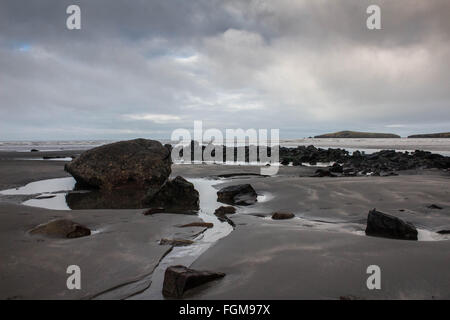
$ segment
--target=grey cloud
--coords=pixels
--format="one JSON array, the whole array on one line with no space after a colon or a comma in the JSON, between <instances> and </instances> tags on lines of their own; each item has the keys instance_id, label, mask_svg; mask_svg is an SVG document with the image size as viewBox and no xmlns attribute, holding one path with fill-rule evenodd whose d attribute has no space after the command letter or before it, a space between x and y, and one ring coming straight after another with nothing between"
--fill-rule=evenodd
<instances>
[{"instance_id":1,"label":"grey cloud","mask_svg":"<svg viewBox=\"0 0 450 320\"><path fill-rule=\"evenodd\" d=\"M377 1L382 10L382 31L368 31L365 26L365 10L372 1L365 0L321 1L236 1L184 1L180 0L152 1L12 1L0 0L0 139L125 138L139 136L167 138L175 127L191 127L194 120L205 120L205 126L221 128L280 128L282 137L308 136L326 131L344 129L389 131L407 134L417 131L447 131L450 124L450 65L450 2L443 0L419 1ZM65 8L74 2L82 7L82 31L70 31L65 28ZM126 115L150 115L141 120Z\"/></svg>"}]
</instances>

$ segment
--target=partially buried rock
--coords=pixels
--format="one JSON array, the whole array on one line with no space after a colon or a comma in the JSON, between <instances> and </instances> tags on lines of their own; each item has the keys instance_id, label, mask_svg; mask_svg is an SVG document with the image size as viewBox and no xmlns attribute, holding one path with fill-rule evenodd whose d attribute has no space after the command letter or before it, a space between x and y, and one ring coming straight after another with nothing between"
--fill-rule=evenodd
<instances>
[{"instance_id":1,"label":"partially buried rock","mask_svg":"<svg viewBox=\"0 0 450 320\"><path fill-rule=\"evenodd\" d=\"M430 204L432 205L428 206L429 209L433 209L442 210L442 207L439 206L434 204Z\"/></svg>"},{"instance_id":2,"label":"partially buried rock","mask_svg":"<svg viewBox=\"0 0 450 320\"><path fill-rule=\"evenodd\" d=\"M351 295L347 295L345 296L340 296L339 299L342 300L365 300L362 298Z\"/></svg>"},{"instance_id":3,"label":"partially buried rock","mask_svg":"<svg viewBox=\"0 0 450 320\"><path fill-rule=\"evenodd\" d=\"M272 219L277 220L291 219L295 217L296 216L292 213L288 212L276 212L272 214Z\"/></svg>"},{"instance_id":4,"label":"partially buried rock","mask_svg":"<svg viewBox=\"0 0 450 320\"><path fill-rule=\"evenodd\" d=\"M53 194L50 195L41 195L36 197L35 199L41 200L54 198L57 196Z\"/></svg>"},{"instance_id":5,"label":"partially buried rock","mask_svg":"<svg viewBox=\"0 0 450 320\"><path fill-rule=\"evenodd\" d=\"M215 225L213 223L199 222L192 222L194 223L184 224L186 225L181 225L180 228L191 227L200 227L211 228Z\"/></svg>"},{"instance_id":6,"label":"partially buried rock","mask_svg":"<svg viewBox=\"0 0 450 320\"><path fill-rule=\"evenodd\" d=\"M181 265L173 266L167 268L165 272L163 288L162 292L165 297L178 298L182 298L183 294L188 290L217 279L223 278L225 274L220 272L202 271L193 270Z\"/></svg>"},{"instance_id":7,"label":"partially buried rock","mask_svg":"<svg viewBox=\"0 0 450 320\"><path fill-rule=\"evenodd\" d=\"M194 241L185 239L166 239L164 238L160 240L159 244L162 245L182 246L186 246L190 245L194 243Z\"/></svg>"},{"instance_id":8,"label":"partially buried rock","mask_svg":"<svg viewBox=\"0 0 450 320\"><path fill-rule=\"evenodd\" d=\"M60 238L76 238L81 237L88 236L92 233L88 228L72 221L64 219L56 219L44 224L39 225L36 227L29 231L29 233L35 235L37 234L51 237Z\"/></svg>"},{"instance_id":9,"label":"partially buried rock","mask_svg":"<svg viewBox=\"0 0 450 320\"><path fill-rule=\"evenodd\" d=\"M161 213L165 212L165 209L161 207L158 207L154 208L150 208L143 212L143 215L150 215L154 214Z\"/></svg>"},{"instance_id":10,"label":"partially buried rock","mask_svg":"<svg viewBox=\"0 0 450 320\"><path fill-rule=\"evenodd\" d=\"M169 148L165 147L158 141L143 139L136 139L134 140L118 142L97 147L84 152L76 159L65 165L65 170L71 174L77 181L80 186L107 190L128 188L149 190L147 189L151 188L157 191L167 179L171 172L171 160Z\"/></svg>"},{"instance_id":11,"label":"partially buried rock","mask_svg":"<svg viewBox=\"0 0 450 320\"><path fill-rule=\"evenodd\" d=\"M223 188L217 192L219 202L238 205L251 205L257 202L257 193L250 184L243 184L241 185L236 185L230 186Z\"/></svg>"},{"instance_id":12,"label":"partially buried rock","mask_svg":"<svg viewBox=\"0 0 450 320\"><path fill-rule=\"evenodd\" d=\"M186 180L182 176L177 176L175 179L166 181L166 182L155 194L151 189L146 196L143 202L147 205L163 207L169 212L172 210L177 211L199 211L199 193L194 187L194 185Z\"/></svg>"},{"instance_id":13,"label":"partially buried rock","mask_svg":"<svg viewBox=\"0 0 450 320\"><path fill-rule=\"evenodd\" d=\"M415 227L410 223L393 216L380 212L374 209L369 212L367 220L367 226L365 231L366 235L382 237L397 239L410 240L418 240L417 236L418 233Z\"/></svg>"},{"instance_id":14,"label":"partially buried rock","mask_svg":"<svg viewBox=\"0 0 450 320\"><path fill-rule=\"evenodd\" d=\"M336 175L331 172L327 169L317 169L312 177L336 177Z\"/></svg>"}]
</instances>

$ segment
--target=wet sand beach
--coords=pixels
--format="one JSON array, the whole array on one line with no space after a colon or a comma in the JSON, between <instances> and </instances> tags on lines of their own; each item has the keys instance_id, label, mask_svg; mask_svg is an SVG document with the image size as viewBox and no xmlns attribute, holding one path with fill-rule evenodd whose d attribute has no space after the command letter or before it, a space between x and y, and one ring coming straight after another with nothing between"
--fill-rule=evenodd
<instances>
[{"instance_id":1,"label":"wet sand beach","mask_svg":"<svg viewBox=\"0 0 450 320\"><path fill-rule=\"evenodd\" d=\"M188 291L184 298L199 299L335 299L346 298L371 299L450 299L450 244L449 237L436 232L450 229L450 174L436 170L404 171L399 176L383 177L369 177L311 178L316 168L300 166L282 166L275 177L258 176L260 167L249 166L199 165L172 165L172 176L181 175L187 179L212 178L215 190L228 185L250 183L258 194L258 203L248 206L236 206L237 213L228 217L236 224L234 229L210 245L198 255L186 260L193 269L226 272L224 278ZM115 209L59 211L21 205L26 197L14 196L0 196L0 299L122 299L130 297L141 299L155 298L152 290L152 274L171 249L171 245L159 245L158 241L163 238L198 239L204 228L179 228L180 225L202 220L200 215L192 215L164 213L142 216L143 209ZM63 170L65 161L41 160L15 160L36 155L29 153L0 153L0 190L18 187L34 181L70 176ZM419 229L419 241L397 240L366 236L364 232L368 211L374 208L411 222ZM94 232L91 236L74 239L55 239L29 235L27 231L39 224L61 217L75 221L90 228ZM66 267L71 264L81 265L83 284L82 290L66 290ZM382 271L382 290L368 290L366 267L373 264L379 265ZM296 214L294 219L273 221L269 215L274 211L288 211ZM70 156L72 151L58 152L58 156ZM428 208L431 204L440 205L440 210ZM38 156L56 155L51 151Z\"/></svg>"}]
</instances>

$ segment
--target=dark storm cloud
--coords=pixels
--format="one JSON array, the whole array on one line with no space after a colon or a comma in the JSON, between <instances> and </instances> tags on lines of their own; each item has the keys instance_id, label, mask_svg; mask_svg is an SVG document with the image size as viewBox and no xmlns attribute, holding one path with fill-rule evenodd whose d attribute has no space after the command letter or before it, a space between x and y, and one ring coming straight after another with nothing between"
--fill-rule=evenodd
<instances>
[{"instance_id":1,"label":"dark storm cloud","mask_svg":"<svg viewBox=\"0 0 450 320\"><path fill-rule=\"evenodd\" d=\"M21 1L0 0L0 139L44 139L156 137L168 137L173 128L192 127L192 120L205 120L205 126L222 128L253 127L280 128L282 136L303 136L336 129L391 131L406 134L416 131L448 131L450 123L450 44L450 2L445 0L415 1L408 0L384 1L355 0L279 1L184 1L180 0L148 1ZM369 31L366 27L366 7L374 2L382 9L382 31ZM82 9L82 30L72 31L66 29L66 7L77 3Z\"/></svg>"}]
</instances>

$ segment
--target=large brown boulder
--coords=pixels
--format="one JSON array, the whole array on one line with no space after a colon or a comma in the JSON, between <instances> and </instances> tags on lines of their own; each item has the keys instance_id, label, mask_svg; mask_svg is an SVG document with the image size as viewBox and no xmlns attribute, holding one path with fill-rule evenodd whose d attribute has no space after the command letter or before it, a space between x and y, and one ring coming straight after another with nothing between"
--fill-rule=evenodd
<instances>
[{"instance_id":1,"label":"large brown boulder","mask_svg":"<svg viewBox=\"0 0 450 320\"><path fill-rule=\"evenodd\" d=\"M41 235L50 237L61 238L75 238L87 236L91 234L91 230L86 227L72 221L65 219L56 219L44 224L39 225L28 232L31 234L36 235Z\"/></svg>"},{"instance_id":2,"label":"large brown boulder","mask_svg":"<svg viewBox=\"0 0 450 320\"><path fill-rule=\"evenodd\" d=\"M122 188L148 189L151 188L158 190L163 183L167 180L171 172L171 157L170 148L157 141L142 139L136 139L134 140L118 142L94 148L83 153L76 159L65 165L65 170L71 174L82 187L97 188L107 190Z\"/></svg>"},{"instance_id":3,"label":"large brown boulder","mask_svg":"<svg viewBox=\"0 0 450 320\"><path fill-rule=\"evenodd\" d=\"M167 268L165 272L162 294L166 297L178 298L182 298L184 292L190 289L211 281L224 277L226 274L218 272L203 271L199 271L188 268L184 266L179 265L173 266Z\"/></svg>"},{"instance_id":4,"label":"large brown boulder","mask_svg":"<svg viewBox=\"0 0 450 320\"><path fill-rule=\"evenodd\" d=\"M192 183L187 181L182 176L178 176L171 180L167 180L166 182L158 191L150 190L147 194L143 201L144 205L155 207L161 207L165 208L167 212L173 211L176 212L180 211L184 212L199 211L199 194Z\"/></svg>"}]
</instances>

